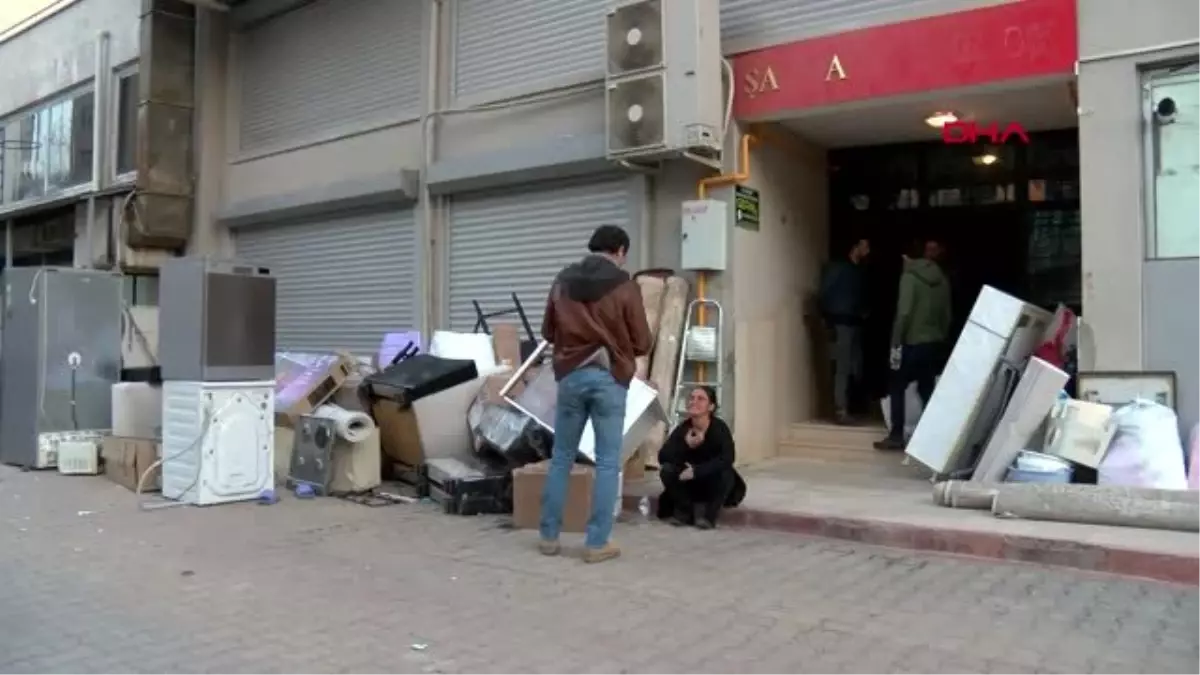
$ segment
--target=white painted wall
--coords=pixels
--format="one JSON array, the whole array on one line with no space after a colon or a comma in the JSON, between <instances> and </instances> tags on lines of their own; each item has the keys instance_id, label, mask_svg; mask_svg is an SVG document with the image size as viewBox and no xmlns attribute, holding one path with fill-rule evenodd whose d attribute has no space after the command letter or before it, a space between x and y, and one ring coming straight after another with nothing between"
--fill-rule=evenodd
<instances>
[{"instance_id":1,"label":"white painted wall","mask_svg":"<svg viewBox=\"0 0 1200 675\"><path fill-rule=\"evenodd\" d=\"M110 33L111 63L116 66L136 59L139 52L139 22L140 0L78 0L30 27L11 36L0 44L0 118L95 77L95 40L103 30Z\"/></svg>"}]
</instances>

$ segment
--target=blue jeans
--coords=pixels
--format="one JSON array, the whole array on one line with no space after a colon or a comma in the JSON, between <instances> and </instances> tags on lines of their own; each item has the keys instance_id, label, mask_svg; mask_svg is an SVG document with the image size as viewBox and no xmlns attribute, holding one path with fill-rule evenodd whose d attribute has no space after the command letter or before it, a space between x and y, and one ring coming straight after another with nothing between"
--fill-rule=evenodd
<instances>
[{"instance_id":1,"label":"blue jeans","mask_svg":"<svg viewBox=\"0 0 1200 675\"><path fill-rule=\"evenodd\" d=\"M615 503L619 486L620 456L622 444L627 388L615 380L609 371L598 368L584 368L570 373L558 383L552 459L542 495L540 533L542 540L557 540L561 531L562 517L571 469L577 457L581 436L590 417L595 434L595 475L591 503L591 512L586 531L585 545L589 548L602 548L608 543L613 525Z\"/></svg>"}]
</instances>

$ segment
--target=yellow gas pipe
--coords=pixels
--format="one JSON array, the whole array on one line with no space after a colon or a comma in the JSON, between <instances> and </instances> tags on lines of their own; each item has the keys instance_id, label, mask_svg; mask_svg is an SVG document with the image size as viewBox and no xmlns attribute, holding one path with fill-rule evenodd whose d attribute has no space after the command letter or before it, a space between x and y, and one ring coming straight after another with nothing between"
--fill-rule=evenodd
<instances>
[{"instance_id":1,"label":"yellow gas pipe","mask_svg":"<svg viewBox=\"0 0 1200 675\"><path fill-rule=\"evenodd\" d=\"M749 162L749 150L751 145L756 139L750 134L743 134L740 141L740 149L737 172L730 174L723 174L702 179L697 184L697 194L699 199L706 199L708 187L714 187L739 184L749 179L750 175ZM707 271L697 269L696 292L698 301L706 299ZM707 318L706 305L700 304L697 311L697 319L698 325L705 326ZM706 365L702 360L697 366L697 380L704 381L706 374ZM721 335L717 337L719 343Z\"/></svg>"}]
</instances>

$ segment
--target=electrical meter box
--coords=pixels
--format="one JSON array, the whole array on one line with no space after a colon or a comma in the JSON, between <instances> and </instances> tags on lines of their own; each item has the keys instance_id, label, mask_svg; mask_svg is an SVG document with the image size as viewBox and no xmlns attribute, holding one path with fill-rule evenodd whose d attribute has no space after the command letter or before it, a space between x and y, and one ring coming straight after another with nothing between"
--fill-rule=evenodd
<instances>
[{"instance_id":1,"label":"electrical meter box","mask_svg":"<svg viewBox=\"0 0 1200 675\"><path fill-rule=\"evenodd\" d=\"M724 201L711 199L685 201L682 205L681 250L681 268L687 270L701 270L724 271L727 267L727 255L729 232L729 205Z\"/></svg>"}]
</instances>

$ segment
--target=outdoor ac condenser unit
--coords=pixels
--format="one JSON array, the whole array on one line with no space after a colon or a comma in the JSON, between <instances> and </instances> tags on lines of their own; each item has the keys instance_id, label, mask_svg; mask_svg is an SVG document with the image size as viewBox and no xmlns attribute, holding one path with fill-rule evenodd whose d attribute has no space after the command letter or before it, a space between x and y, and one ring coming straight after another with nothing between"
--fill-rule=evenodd
<instances>
[{"instance_id":1,"label":"outdoor ac condenser unit","mask_svg":"<svg viewBox=\"0 0 1200 675\"><path fill-rule=\"evenodd\" d=\"M661 0L635 0L612 3L607 18L606 120L607 154L610 159L658 160L686 153L712 159L721 157L725 102L723 94L718 0L689 0L685 2Z\"/></svg>"}]
</instances>

